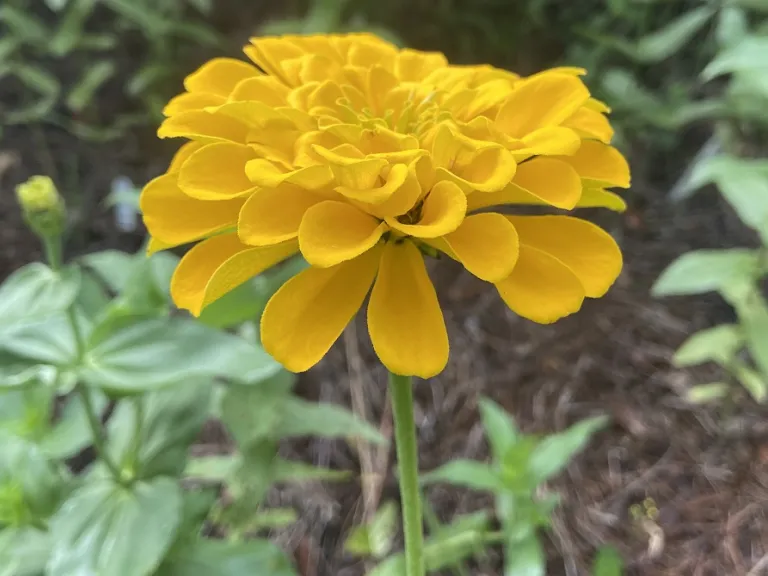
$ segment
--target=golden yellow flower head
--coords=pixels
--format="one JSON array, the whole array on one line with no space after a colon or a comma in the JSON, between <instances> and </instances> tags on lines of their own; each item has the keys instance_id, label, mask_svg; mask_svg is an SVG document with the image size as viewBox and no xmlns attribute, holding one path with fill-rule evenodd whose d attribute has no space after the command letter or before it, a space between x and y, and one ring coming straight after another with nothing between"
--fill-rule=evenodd
<instances>
[{"instance_id":1,"label":"golden yellow flower head","mask_svg":"<svg viewBox=\"0 0 768 576\"><path fill-rule=\"evenodd\" d=\"M176 304L195 313L241 283L299 251L311 266L285 284L270 300L261 321L263 347L290 370L303 372L321 359L370 295L367 311L369 333L377 356L391 372L430 378L444 369L449 351L445 325L435 292L426 272L423 254L438 251L461 263L470 273L494 285L510 309L536 322L548 323L579 310L584 298L604 295L621 270L621 251L609 235L586 220L564 215L510 216L497 210L510 205L534 205L569 210L580 207L625 208L622 200L605 188L629 186L629 169L622 155L609 144L612 134L605 105L592 98L580 78L584 70L558 67L526 78L488 66L450 66L443 55L398 48L369 34L254 38L244 51L254 64L225 58L209 61L185 80L186 91L169 102L158 136L187 138L165 174L147 184L140 203L154 250L199 241L180 262L170 287Z\"/></svg>"},{"instance_id":2,"label":"golden yellow flower head","mask_svg":"<svg viewBox=\"0 0 768 576\"><path fill-rule=\"evenodd\" d=\"M30 178L25 182L16 187L15 192L26 222L35 233L42 237L56 236L62 233L65 224L66 216L64 202L51 178L38 175Z\"/></svg>"}]
</instances>

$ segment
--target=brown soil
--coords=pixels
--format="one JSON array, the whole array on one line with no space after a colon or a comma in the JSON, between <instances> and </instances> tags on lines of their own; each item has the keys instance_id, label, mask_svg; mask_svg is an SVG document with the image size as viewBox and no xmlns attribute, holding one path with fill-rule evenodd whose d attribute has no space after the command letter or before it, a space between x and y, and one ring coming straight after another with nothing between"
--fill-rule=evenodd
<instances>
[{"instance_id":1,"label":"brown soil","mask_svg":"<svg viewBox=\"0 0 768 576\"><path fill-rule=\"evenodd\" d=\"M669 363L674 350L693 331L730 319L730 309L715 296L654 301L648 289L666 265L688 249L738 245L751 241L711 191L678 206L667 203L664 192L686 164L687 154L664 160L639 149L630 153L635 185L626 195L631 208L623 215L590 213L622 243L626 265L621 278L605 298L587 303L581 313L551 326L539 326L519 318L506 309L494 291L448 262L437 262L432 271L445 312L452 345L451 363L440 377L415 384L422 471L458 457L485 458L488 452L477 417L477 399L486 394L510 411L525 432L553 432L591 414L611 414L612 426L601 433L550 488L564 496L548 535L549 575L585 575L596 548L608 542L620 549L633 575L757 576L768 568L768 411L745 398L728 408L713 409L692 406L681 400L681 393L692 385L721 378L716 369L676 370ZM72 254L108 247L137 248L137 237L118 235L100 204L113 177L124 173L139 183L160 172L169 155L169 146L157 144L149 133L131 134L117 144L87 145L56 129L23 127L4 131L0 152L0 279L41 254L36 241L23 225L12 194L13 186L35 172L54 175L75 208L76 234L70 247ZM398 496L392 469L393 456L320 439L285 445L285 454L335 468L353 470L359 480L342 484L313 484L273 491L271 503L296 506L301 519L295 526L274 536L294 552L305 576L358 576L365 568L342 551L344 535L379 503ZM353 392L360 400L355 408L390 432L390 415L386 412L385 375L372 354L361 317L319 366L300 378L299 391L307 397L350 405ZM441 520L491 504L482 496L441 486L428 490L430 502ZM660 510L656 525L643 527L632 521L627 509L651 496ZM470 574L500 575L496 554L473 563Z\"/></svg>"}]
</instances>

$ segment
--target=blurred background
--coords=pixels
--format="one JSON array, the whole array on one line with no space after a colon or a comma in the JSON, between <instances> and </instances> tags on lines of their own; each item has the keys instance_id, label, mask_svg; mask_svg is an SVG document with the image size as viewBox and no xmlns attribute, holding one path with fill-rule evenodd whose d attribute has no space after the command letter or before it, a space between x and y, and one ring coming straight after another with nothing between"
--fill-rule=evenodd
<instances>
[{"instance_id":1,"label":"blurred background","mask_svg":"<svg viewBox=\"0 0 768 576\"><path fill-rule=\"evenodd\" d=\"M676 355L681 344L699 330L724 323L745 322L763 309L743 307L723 286L744 268L733 257L747 252L761 263L748 273L759 293L768 210L768 91L768 0L761 0L151 0L1 0L0 5L0 279L41 256L38 242L24 225L13 194L14 186L36 173L52 176L65 197L72 216L68 249L75 256L111 247L135 252L145 240L137 205L137 189L164 170L177 144L155 138L163 104L182 89L182 78L212 56L237 56L250 35L372 31L400 45L444 52L453 63L488 63L523 74L562 64L584 66L592 93L612 106L615 141L632 165L633 187L624 195L629 208L622 214L589 211L587 216L610 231L622 246L627 266L607 298L587 303L582 312L553 326L537 326L514 316L483 284L443 261L432 270L451 334L452 360L445 374L416 388L423 469L430 469L452 457L484 457L476 406L477 394L487 394L513 413L525 432L551 432L600 409L614 417L611 430L600 435L556 483L564 499L547 542L551 574L582 575L598 545L610 542L626 557L629 573L648 575L761 575L760 561L768 552L768 414L764 407L767 339L747 338L749 366L718 357L721 341ZM320 568L318 574L345 574L339 544L361 502L360 489L344 485L275 495L299 508L301 520L285 536ZM363 390L364 410L372 420L385 419L384 373L376 366L362 321L319 367L299 379L302 396L349 404L351 389ZM293 451L320 464L349 468L351 455L337 444L318 440L293 446ZM441 518L480 507L484 501L446 488L432 488L429 496ZM669 264L693 250L734 249L721 258L684 263L651 290ZM393 478L380 487L384 499L397 490ZM478 573L492 575L492 557Z\"/></svg>"}]
</instances>

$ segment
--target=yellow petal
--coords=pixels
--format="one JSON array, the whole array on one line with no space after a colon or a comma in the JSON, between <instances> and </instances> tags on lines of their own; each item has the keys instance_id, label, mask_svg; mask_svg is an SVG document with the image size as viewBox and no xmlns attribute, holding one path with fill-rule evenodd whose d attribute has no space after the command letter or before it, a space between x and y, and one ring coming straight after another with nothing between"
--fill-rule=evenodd
<instances>
[{"instance_id":1,"label":"yellow petal","mask_svg":"<svg viewBox=\"0 0 768 576\"><path fill-rule=\"evenodd\" d=\"M383 251L379 272L371 294L367 312L367 319L370 337L376 354L389 371L396 374L429 378L441 372L447 364L449 353L449 345L445 324L435 290L428 276L421 253L410 241L386 243Z\"/></svg>"},{"instance_id":2,"label":"yellow petal","mask_svg":"<svg viewBox=\"0 0 768 576\"><path fill-rule=\"evenodd\" d=\"M262 159L255 159L248 162L245 166L246 175L252 183L263 187L276 188L283 183L289 183L310 190L317 190L326 186L332 182L333 175L330 169L326 166L317 165L300 168L294 171L284 172L270 161Z\"/></svg>"},{"instance_id":3,"label":"yellow petal","mask_svg":"<svg viewBox=\"0 0 768 576\"><path fill-rule=\"evenodd\" d=\"M253 66L243 61L229 58L214 58L204 64L195 72L184 79L184 86L188 92L197 92L215 94L227 98L238 83L247 78L259 75L259 71Z\"/></svg>"},{"instance_id":4,"label":"yellow petal","mask_svg":"<svg viewBox=\"0 0 768 576\"><path fill-rule=\"evenodd\" d=\"M199 142L191 141L183 144L174 155L168 168L167 172L172 173L179 172L183 164L191 155L193 153L201 148L204 144Z\"/></svg>"},{"instance_id":5,"label":"yellow petal","mask_svg":"<svg viewBox=\"0 0 768 576\"><path fill-rule=\"evenodd\" d=\"M513 155L516 157L523 154L527 157L537 155L570 155L576 152L580 148L581 141L578 135L571 129L559 126L549 126L537 130L523 137L522 142L525 148L512 150Z\"/></svg>"},{"instance_id":6,"label":"yellow petal","mask_svg":"<svg viewBox=\"0 0 768 576\"><path fill-rule=\"evenodd\" d=\"M598 188L585 187L582 192L582 196L577 204L577 208L602 207L619 212L624 212L627 207L626 203L621 197L614 193Z\"/></svg>"},{"instance_id":7,"label":"yellow petal","mask_svg":"<svg viewBox=\"0 0 768 576\"><path fill-rule=\"evenodd\" d=\"M390 217L384 219L390 227L406 235L421 238L436 238L450 233L457 229L465 217L467 205L466 196L457 185L446 180L437 183L426 197L420 209L414 208L415 214L411 216L411 212L399 219Z\"/></svg>"},{"instance_id":8,"label":"yellow petal","mask_svg":"<svg viewBox=\"0 0 768 576\"><path fill-rule=\"evenodd\" d=\"M272 75L278 78L286 84L290 85L289 80L282 67L283 62L303 56L303 52L300 48L293 44L289 40L282 38L251 38L252 45L244 47L244 52L254 63L267 73Z\"/></svg>"},{"instance_id":9,"label":"yellow petal","mask_svg":"<svg viewBox=\"0 0 768 576\"><path fill-rule=\"evenodd\" d=\"M295 130L296 126L293 120L277 109L258 101L230 101L219 106L206 109L209 112L235 120L251 128L261 130L267 128L287 130Z\"/></svg>"},{"instance_id":10,"label":"yellow petal","mask_svg":"<svg viewBox=\"0 0 768 576\"><path fill-rule=\"evenodd\" d=\"M585 138L594 138L599 140L604 143L609 144L614 134L614 131L608 120L602 113L588 108L585 106L575 112L573 116L564 121L563 126L573 129Z\"/></svg>"},{"instance_id":11,"label":"yellow petal","mask_svg":"<svg viewBox=\"0 0 768 576\"><path fill-rule=\"evenodd\" d=\"M258 190L247 199L240 212L238 223L238 235L243 242L250 245L261 246L275 244L298 237L300 223L305 213L309 208L322 201L323 197L290 184L282 184L276 188L263 188Z\"/></svg>"},{"instance_id":12,"label":"yellow petal","mask_svg":"<svg viewBox=\"0 0 768 576\"><path fill-rule=\"evenodd\" d=\"M567 267L551 255L521 243L519 257L514 269L508 277L495 285L501 297L510 308L519 315L538 323L548 324L579 310L585 296L583 287L577 276Z\"/></svg>"},{"instance_id":13,"label":"yellow petal","mask_svg":"<svg viewBox=\"0 0 768 576\"><path fill-rule=\"evenodd\" d=\"M246 175L245 169L246 165L255 155L254 151L248 146L229 142L221 142L206 145L192 153L184 163L179 173L179 186L186 195L203 200L219 200L235 198L250 195L256 188Z\"/></svg>"},{"instance_id":14,"label":"yellow petal","mask_svg":"<svg viewBox=\"0 0 768 576\"><path fill-rule=\"evenodd\" d=\"M379 263L381 249L375 248L352 260L330 268L308 268L285 283L269 301L261 318L261 338L264 349L274 358L289 370L295 372L306 371L322 359L361 306L373 282Z\"/></svg>"},{"instance_id":15,"label":"yellow petal","mask_svg":"<svg viewBox=\"0 0 768 576\"><path fill-rule=\"evenodd\" d=\"M239 199L216 201L203 201L191 198L182 192L177 184L177 174L165 174L149 182L143 190L140 199L140 206L144 222L150 235L155 239L169 246L185 244L235 226L243 201Z\"/></svg>"},{"instance_id":16,"label":"yellow petal","mask_svg":"<svg viewBox=\"0 0 768 576\"><path fill-rule=\"evenodd\" d=\"M226 102L225 97L215 94L200 92L186 92L172 98L162 111L163 115L169 117L183 112L194 111L198 111L210 106L217 106Z\"/></svg>"},{"instance_id":17,"label":"yellow petal","mask_svg":"<svg viewBox=\"0 0 768 576\"><path fill-rule=\"evenodd\" d=\"M546 157L537 157L519 165L519 166L511 187L518 187L548 204L558 208L569 209L574 207L581 195L582 189L582 184L578 174L569 164L557 159Z\"/></svg>"},{"instance_id":18,"label":"yellow petal","mask_svg":"<svg viewBox=\"0 0 768 576\"><path fill-rule=\"evenodd\" d=\"M518 236L515 228L506 217L500 214L486 213L469 216L464 220L457 230L443 237L453 256L462 263L468 271L483 280L490 282L497 282L503 280L512 272L518 257L519 247Z\"/></svg>"},{"instance_id":19,"label":"yellow petal","mask_svg":"<svg viewBox=\"0 0 768 576\"><path fill-rule=\"evenodd\" d=\"M174 247L174 245L165 243L153 237L149 237L146 250L147 256L150 256L155 253L169 249Z\"/></svg>"},{"instance_id":20,"label":"yellow petal","mask_svg":"<svg viewBox=\"0 0 768 576\"><path fill-rule=\"evenodd\" d=\"M517 230L522 244L550 254L571 270L581 282L586 296L595 298L603 295L618 277L622 267L622 254L614 239L602 229L588 221L567 216L508 216L509 220Z\"/></svg>"},{"instance_id":21,"label":"yellow petal","mask_svg":"<svg viewBox=\"0 0 768 576\"><path fill-rule=\"evenodd\" d=\"M259 76L248 78L238 83L229 96L229 102L246 101L257 101L272 107L286 106L289 89L277 79L271 76Z\"/></svg>"},{"instance_id":22,"label":"yellow petal","mask_svg":"<svg viewBox=\"0 0 768 576\"><path fill-rule=\"evenodd\" d=\"M438 179L446 178L457 184L464 192L468 193L475 190L485 193L496 192L508 185L515 175L517 165L511 153L500 146L486 148L477 152L471 160L464 164L455 164L453 169L437 168L436 172Z\"/></svg>"},{"instance_id":23,"label":"yellow petal","mask_svg":"<svg viewBox=\"0 0 768 576\"><path fill-rule=\"evenodd\" d=\"M540 128L559 125L570 116L589 99L589 91L578 77L565 74L541 74L519 82L515 86L511 95L501 107L496 118L496 126L508 136L520 138Z\"/></svg>"},{"instance_id":24,"label":"yellow petal","mask_svg":"<svg viewBox=\"0 0 768 576\"><path fill-rule=\"evenodd\" d=\"M316 145L312 146L313 151L328 162L339 185L344 188L362 190L370 189L377 185L381 171L388 163L384 158L365 157L353 145L345 144L331 150Z\"/></svg>"},{"instance_id":25,"label":"yellow petal","mask_svg":"<svg viewBox=\"0 0 768 576\"><path fill-rule=\"evenodd\" d=\"M229 233L212 237L196 245L186 253L175 270L171 282L171 294L177 307L188 310L197 317L203 308L238 286L297 252L297 242L291 241L273 246L255 248L242 244L235 233Z\"/></svg>"},{"instance_id":26,"label":"yellow petal","mask_svg":"<svg viewBox=\"0 0 768 576\"><path fill-rule=\"evenodd\" d=\"M385 186L393 187L391 195L381 203L373 207L368 211L380 218L401 216L406 213L415 206L422 194L422 188L420 184L419 174L425 163L418 159L409 166L397 164L390 169Z\"/></svg>"},{"instance_id":27,"label":"yellow petal","mask_svg":"<svg viewBox=\"0 0 768 576\"><path fill-rule=\"evenodd\" d=\"M190 111L181 113L165 119L160 126L157 133L159 138L166 138L183 137L204 142L231 141L241 143L245 143L248 132L248 127L236 119L220 114L214 114L204 111Z\"/></svg>"},{"instance_id":28,"label":"yellow petal","mask_svg":"<svg viewBox=\"0 0 768 576\"><path fill-rule=\"evenodd\" d=\"M299 228L299 241L302 254L311 265L326 268L354 258L375 246L387 228L386 224L347 203L334 201L324 201L309 208L304 215Z\"/></svg>"},{"instance_id":29,"label":"yellow petal","mask_svg":"<svg viewBox=\"0 0 768 576\"><path fill-rule=\"evenodd\" d=\"M574 156L565 156L561 159L573 166L582 178L600 186L628 188L630 184L630 171L626 160L620 152L615 148L597 141L585 140Z\"/></svg>"},{"instance_id":30,"label":"yellow petal","mask_svg":"<svg viewBox=\"0 0 768 576\"><path fill-rule=\"evenodd\" d=\"M424 52L408 49L403 49L398 54L396 59L394 71L396 76L403 82L418 82L436 70L447 66L447 60L444 55L438 52Z\"/></svg>"}]
</instances>

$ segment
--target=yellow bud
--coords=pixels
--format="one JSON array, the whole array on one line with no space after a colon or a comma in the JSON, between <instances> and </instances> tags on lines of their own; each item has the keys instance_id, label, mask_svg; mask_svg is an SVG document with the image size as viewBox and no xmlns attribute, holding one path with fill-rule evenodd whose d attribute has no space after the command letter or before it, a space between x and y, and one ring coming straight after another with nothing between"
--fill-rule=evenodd
<instances>
[{"instance_id":1,"label":"yellow bud","mask_svg":"<svg viewBox=\"0 0 768 576\"><path fill-rule=\"evenodd\" d=\"M59 236L63 231L66 215L64 202L52 180L46 176L33 176L24 183L16 187L16 195L23 212L26 222L35 233L44 238Z\"/></svg>"}]
</instances>

